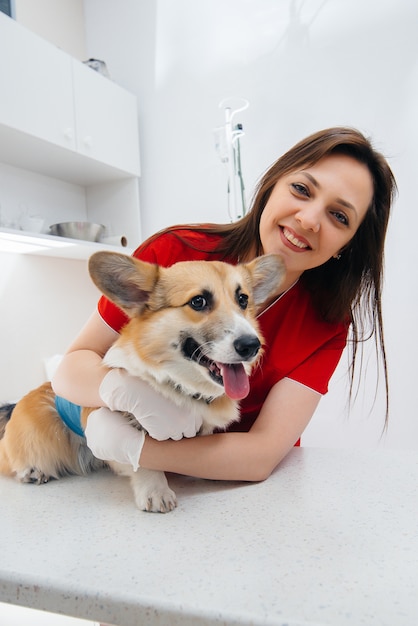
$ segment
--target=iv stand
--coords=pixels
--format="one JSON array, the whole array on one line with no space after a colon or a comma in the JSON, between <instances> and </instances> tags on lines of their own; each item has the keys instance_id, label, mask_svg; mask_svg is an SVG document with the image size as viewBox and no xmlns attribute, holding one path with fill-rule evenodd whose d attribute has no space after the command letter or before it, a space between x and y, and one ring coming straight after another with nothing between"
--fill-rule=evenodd
<instances>
[{"instance_id":1,"label":"iv stand","mask_svg":"<svg viewBox=\"0 0 418 626\"><path fill-rule=\"evenodd\" d=\"M238 99L240 104L237 108L233 109L231 101L236 99L229 98L224 100L219 104L219 108L224 108L225 114L225 123L223 127L216 130L216 146L220 155L221 161L226 164L228 175L228 210L229 216L232 222L237 220L244 216L246 212L244 190L245 190L241 166L240 143L240 139L244 134L242 124L233 125L233 119L238 112L245 110L249 106L249 102L242 98Z\"/></svg>"}]
</instances>

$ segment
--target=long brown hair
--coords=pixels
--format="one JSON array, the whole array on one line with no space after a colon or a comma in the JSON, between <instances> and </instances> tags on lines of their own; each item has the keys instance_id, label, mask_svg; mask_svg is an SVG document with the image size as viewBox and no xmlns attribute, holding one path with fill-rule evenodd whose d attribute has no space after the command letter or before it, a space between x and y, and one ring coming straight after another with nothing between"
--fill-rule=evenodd
<instances>
[{"instance_id":1,"label":"long brown hair","mask_svg":"<svg viewBox=\"0 0 418 626\"><path fill-rule=\"evenodd\" d=\"M231 224L193 225L193 229L221 235L221 240L215 251L230 259L244 258L252 253L258 255L262 253L259 227L261 215L276 183L284 175L315 164L321 159L331 154L346 154L367 166L372 177L374 193L365 217L354 236L344 249L339 260L332 258L322 265L304 272L300 280L312 295L313 303L324 319L332 322L350 319L352 352L350 370L350 397L353 389L354 372L358 345L372 336L381 355L383 365L386 390L386 422L388 413L388 378L381 303L384 256L384 242L396 185L393 174L384 157L374 149L369 139L355 129L344 127L336 127L320 131L299 142L276 161L260 179L256 188L250 211L240 220Z\"/></svg>"}]
</instances>

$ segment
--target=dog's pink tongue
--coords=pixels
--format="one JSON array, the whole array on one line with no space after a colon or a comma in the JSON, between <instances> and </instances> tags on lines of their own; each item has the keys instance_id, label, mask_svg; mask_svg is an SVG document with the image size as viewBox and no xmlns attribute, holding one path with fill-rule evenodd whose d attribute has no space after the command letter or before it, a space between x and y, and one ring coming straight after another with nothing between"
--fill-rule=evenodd
<instances>
[{"instance_id":1,"label":"dog's pink tongue","mask_svg":"<svg viewBox=\"0 0 418 626\"><path fill-rule=\"evenodd\" d=\"M245 398L248 395L250 388L248 376L243 366L240 362L239 364L219 364L224 384L225 392L231 399L238 400Z\"/></svg>"}]
</instances>

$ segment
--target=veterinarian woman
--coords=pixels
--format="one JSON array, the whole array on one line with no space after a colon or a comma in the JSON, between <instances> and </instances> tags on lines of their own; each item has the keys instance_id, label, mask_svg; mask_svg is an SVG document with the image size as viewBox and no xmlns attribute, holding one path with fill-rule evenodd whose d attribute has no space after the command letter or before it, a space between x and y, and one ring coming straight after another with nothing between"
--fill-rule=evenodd
<instances>
[{"instance_id":1,"label":"veterinarian woman","mask_svg":"<svg viewBox=\"0 0 418 626\"><path fill-rule=\"evenodd\" d=\"M241 420L227 432L194 438L201 425L161 398L144 383L120 370L110 370L103 366L102 357L117 338L118 332L128 319L103 297L94 313L67 352L52 382L56 393L77 404L101 408L91 414L86 431L88 445L99 458L131 463L135 470L138 466L213 479L256 481L265 479L298 441L327 387L349 337L353 366L358 343L372 331L386 372L386 364L382 325L381 296L384 242L395 185L394 178L386 161L362 134L350 128L332 128L317 133L300 142L272 165L259 182L250 212L235 224L174 227L152 237L138 248L134 255L143 260L166 266L182 260L225 260L231 263L250 260L264 253L279 253L285 262L286 277L274 299L266 304L258 318L266 341L263 363L252 376L250 394L241 403ZM119 410L133 412L140 424L145 415L141 406L145 406L147 436L127 424Z\"/></svg>"}]
</instances>

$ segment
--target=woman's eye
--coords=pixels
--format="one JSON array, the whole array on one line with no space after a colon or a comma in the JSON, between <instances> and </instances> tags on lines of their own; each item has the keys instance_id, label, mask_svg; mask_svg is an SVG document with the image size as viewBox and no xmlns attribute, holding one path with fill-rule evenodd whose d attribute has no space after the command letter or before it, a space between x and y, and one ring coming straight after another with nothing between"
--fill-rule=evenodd
<instances>
[{"instance_id":1,"label":"woman's eye","mask_svg":"<svg viewBox=\"0 0 418 626\"><path fill-rule=\"evenodd\" d=\"M309 190L306 185L299 183L292 183L291 186L296 193L300 195L303 195L309 197Z\"/></svg>"},{"instance_id":2,"label":"woman's eye","mask_svg":"<svg viewBox=\"0 0 418 626\"><path fill-rule=\"evenodd\" d=\"M201 295L199 295L192 298L189 303L191 307L192 308L197 311L201 311L205 309L207 307L208 303L205 297Z\"/></svg>"},{"instance_id":3,"label":"woman's eye","mask_svg":"<svg viewBox=\"0 0 418 626\"><path fill-rule=\"evenodd\" d=\"M332 212L332 214L336 219L338 222L346 226L350 225L349 224L349 221L346 215L343 213L339 211L336 211Z\"/></svg>"}]
</instances>

